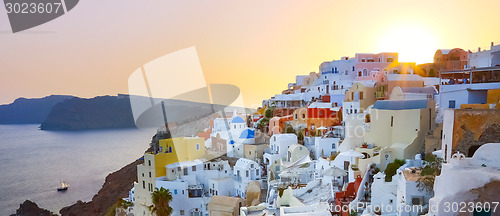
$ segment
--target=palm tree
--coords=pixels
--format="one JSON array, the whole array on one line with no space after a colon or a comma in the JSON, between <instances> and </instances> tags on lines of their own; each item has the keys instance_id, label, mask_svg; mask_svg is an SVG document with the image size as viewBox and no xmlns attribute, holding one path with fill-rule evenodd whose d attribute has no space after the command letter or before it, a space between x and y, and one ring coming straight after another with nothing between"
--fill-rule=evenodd
<instances>
[{"instance_id":1,"label":"palm tree","mask_svg":"<svg viewBox=\"0 0 500 216\"><path fill-rule=\"evenodd\" d=\"M170 201L172 201L172 196L169 190L162 187L160 189L156 188L155 189L151 196L153 205L149 207L149 209L152 213L157 215L158 216L168 216L172 214L173 209L169 205Z\"/></svg>"}]
</instances>

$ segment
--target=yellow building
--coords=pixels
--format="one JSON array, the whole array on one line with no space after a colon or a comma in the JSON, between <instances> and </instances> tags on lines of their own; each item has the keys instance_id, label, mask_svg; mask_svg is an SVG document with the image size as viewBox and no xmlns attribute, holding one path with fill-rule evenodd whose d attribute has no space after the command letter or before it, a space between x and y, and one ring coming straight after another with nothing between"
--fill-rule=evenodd
<instances>
[{"instance_id":1,"label":"yellow building","mask_svg":"<svg viewBox=\"0 0 500 216\"><path fill-rule=\"evenodd\" d=\"M204 138L195 137L180 137L176 138L164 139L159 140L159 150L157 154L148 153L144 154L144 163L137 165L137 182L134 183L134 189L136 204L134 208L135 215L139 215L148 216L152 214L148 211L148 206L152 205L151 194L156 186L155 183L156 178L166 175L166 165L178 162L188 161L192 161L196 159L200 159L204 157L205 151Z\"/></svg>"},{"instance_id":2,"label":"yellow building","mask_svg":"<svg viewBox=\"0 0 500 216\"><path fill-rule=\"evenodd\" d=\"M165 166L173 163L187 161L194 161L192 160L203 158L205 151L204 139L196 137L197 138L187 137L180 137L176 138L172 138L159 140L159 149L158 153L154 157L154 162L156 177L165 176Z\"/></svg>"}]
</instances>

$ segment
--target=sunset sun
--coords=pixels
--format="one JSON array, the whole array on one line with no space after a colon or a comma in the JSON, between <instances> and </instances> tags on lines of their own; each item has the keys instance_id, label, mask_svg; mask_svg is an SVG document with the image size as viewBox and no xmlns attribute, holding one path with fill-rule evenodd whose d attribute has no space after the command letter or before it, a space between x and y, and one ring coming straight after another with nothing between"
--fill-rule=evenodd
<instances>
[{"instance_id":1,"label":"sunset sun","mask_svg":"<svg viewBox=\"0 0 500 216\"><path fill-rule=\"evenodd\" d=\"M428 62L432 62L435 50L440 48L437 39L428 28L418 25L401 24L387 29L381 33L376 47L378 51L382 51L399 52L399 61L404 62L415 62L419 64Z\"/></svg>"}]
</instances>

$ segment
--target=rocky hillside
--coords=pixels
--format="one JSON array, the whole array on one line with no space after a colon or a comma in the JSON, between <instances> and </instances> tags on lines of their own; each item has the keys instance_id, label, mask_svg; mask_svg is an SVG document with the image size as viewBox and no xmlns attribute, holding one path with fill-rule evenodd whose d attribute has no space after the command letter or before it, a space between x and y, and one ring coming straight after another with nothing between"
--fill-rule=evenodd
<instances>
[{"instance_id":1,"label":"rocky hillside","mask_svg":"<svg viewBox=\"0 0 500 216\"><path fill-rule=\"evenodd\" d=\"M137 165L144 162L139 159L112 173L107 176L105 182L99 192L94 196L90 202L85 202L79 201L71 206L65 207L59 211L62 216L94 216L105 215L108 209L120 199L128 196L128 191L133 188L133 184L137 177Z\"/></svg>"}]
</instances>

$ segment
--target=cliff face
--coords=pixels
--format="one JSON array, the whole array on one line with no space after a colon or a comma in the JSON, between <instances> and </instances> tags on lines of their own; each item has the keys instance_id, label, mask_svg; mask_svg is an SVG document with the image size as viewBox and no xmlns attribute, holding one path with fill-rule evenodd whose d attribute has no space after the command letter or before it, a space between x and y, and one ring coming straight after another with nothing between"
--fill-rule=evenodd
<instances>
[{"instance_id":1,"label":"cliff face","mask_svg":"<svg viewBox=\"0 0 500 216\"><path fill-rule=\"evenodd\" d=\"M128 196L128 193L132 188L137 176L137 165L144 161L138 159L117 171L108 175L102 187L96 195L94 196L90 202L84 202L80 201L70 206L62 208L59 213L63 216L88 216L105 215L109 207L116 203L118 199L123 198Z\"/></svg>"},{"instance_id":2,"label":"cliff face","mask_svg":"<svg viewBox=\"0 0 500 216\"><path fill-rule=\"evenodd\" d=\"M16 99L13 103L5 105L0 105L0 124L38 124L44 121L54 105L67 99L75 98L73 96L57 95L53 95L42 98L30 99L24 98L20 98Z\"/></svg>"},{"instance_id":3,"label":"cliff face","mask_svg":"<svg viewBox=\"0 0 500 216\"><path fill-rule=\"evenodd\" d=\"M69 130L92 129L115 128L126 128L135 127L135 124L131 110L130 101L128 96L101 96L89 99L75 98L56 104L52 109L43 123L42 121L40 128L43 130Z\"/></svg>"}]
</instances>

